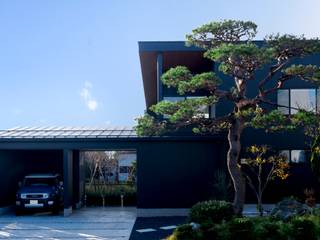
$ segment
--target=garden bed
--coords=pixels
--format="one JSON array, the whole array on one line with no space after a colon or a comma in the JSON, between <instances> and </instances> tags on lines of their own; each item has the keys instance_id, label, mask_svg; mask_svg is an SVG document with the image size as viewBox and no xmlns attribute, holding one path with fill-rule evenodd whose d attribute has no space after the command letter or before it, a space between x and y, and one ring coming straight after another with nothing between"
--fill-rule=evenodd
<instances>
[{"instance_id":1,"label":"garden bed","mask_svg":"<svg viewBox=\"0 0 320 240\"><path fill-rule=\"evenodd\" d=\"M86 192L86 205L89 206L101 206L103 205L101 193L102 192L104 193L105 205L106 206L121 206L121 196L123 196L123 205L126 206L135 206L136 204L136 186L131 184L119 184L97 185L99 186L95 185L86 184L85 190Z\"/></svg>"}]
</instances>

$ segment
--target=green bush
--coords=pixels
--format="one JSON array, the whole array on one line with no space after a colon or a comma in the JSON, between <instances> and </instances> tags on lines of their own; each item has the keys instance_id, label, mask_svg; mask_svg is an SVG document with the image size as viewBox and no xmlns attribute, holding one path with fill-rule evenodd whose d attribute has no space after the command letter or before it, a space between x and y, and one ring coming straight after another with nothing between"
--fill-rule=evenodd
<instances>
[{"instance_id":1,"label":"green bush","mask_svg":"<svg viewBox=\"0 0 320 240\"><path fill-rule=\"evenodd\" d=\"M231 204L223 201L213 201L201 202L193 206L190 211L189 220L198 223L199 225L193 229L192 224L187 224L179 226L167 240L253 240L320 240L320 215L317 209L313 210L311 215L310 213L302 216L295 216L285 220L273 216L267 217L255 217L251 218L245 217L237 218L233 213L233 209Z\"/></svg>"},{"instance_id":2,"label":"green bush","mask_svg":"<svg viewBox=\"0 0 320 240\"><path fill-rule=\"evenodd\" d=\"M317 238L315 225L313 221L305 217L299 217L292 219L290 223L292 227L291 226L290 236L295 240L316 240Z\"/></svg>"},{"instance_id":3,"label":"green bush","mask_svg":"<svg viewBox=\"0 0 320 240\"><path fill-rule=\"evenodd\" d=\"M228 224L229 230L231 235L231 239L236 240L251 240L255 239L254 237L253 228L254 226L252 220L248 218L233 218Z\"/></svg>"},{"instance_id":4,"label":"green bush","mask_svg":"<svg viewBox=\"0 0 320 240\"><path fill-rule=\"evenodd\" d=\"M285 229L283 223L280 221L276 221L272 219L267 217L262 218L251 219L254 223L254 231L255 239L260 240L285 240L287 239Z\"/></svg>"},{"instance_id":5,"label":"green bush","mask_svg":"<svg viewBox=\"0 0 320 240\"><path fill-rule=\"evenodd\" d=\"M191 225L189 224L185 224L178 226L174 231L172 235L167 239L169 240L194 240L199 239L198 234L193 230Z\"/></svg>"},{"instance_id":6,"label":"green bush","mask_svg":"<svg viewBox=\"0 0 320 240\"><path fill-rule=\"evenodd\" d=\"M99 184L86 184L85 187L85 189L87 196L91 196L96 197L94 196L100 197L100 191L102 191L105 195L107 197L111 196L115 196L120 197L122 193L123 194L126 196L131 196L136 194L136 187L135 185L127 184L105 184L107 185Z\"/></svg>"},{"instance_id":7,"label":"green bush","mask_svg":"<svg viewBox=\"0 0 320 240\"><path fill-rule=\"evenodd\" d=\"M229 220L234 216L234 212L232 204L228 202L224 201L211 200L209 201L199 202L192 207L190 211L189 218L191 222L195 222L200 224L204 223L208 224L209 223L220 223L224 220L228 221Z\"/></svg>"}]
</instances>

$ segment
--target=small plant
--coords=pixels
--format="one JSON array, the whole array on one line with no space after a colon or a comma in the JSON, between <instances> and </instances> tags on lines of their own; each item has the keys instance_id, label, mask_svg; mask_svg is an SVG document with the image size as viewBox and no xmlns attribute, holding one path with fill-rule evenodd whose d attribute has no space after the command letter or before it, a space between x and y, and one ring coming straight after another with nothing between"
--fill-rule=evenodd
<instances>
[{"instance_id":1,"label":"small plant","mask_svg":"<svg viewBox=\"0 0 320 240\"><path fill-rule=\"evenodd\" d=\"M316 206L316 201L314 189L310 188L311 189L306 188L304 191L304 193L306 197L305 203L310 207L313 208Z\"/></svg>"},{"instance_id":2,"label":"small plant","mask_svg":"<svg viewBox=\"0 0 320 240\"><path fill-rule=\"evenodd\" d=\"M225 171L221 169L217 169L214 173L213 190L213 199L218 200L230 201L232 198L232 184L231 180L227 177L226 171Z\"/></svg>"},{"instance_id":3,"label":"small plant","mask_svg":"<svg viewBox=\"0 0 320 240\"><path fill-rule=\"evenodd\" d=\"M211 222L212 223L219 223L223 221L224 220L228 221L229 220L234 216L234 212L232 204L228 202L224 201L211 200L209 201L199 202L192 207L190 211L189 218L191 222L195 222L200 224L205 223Z\"/></svg>"},{"instance_id":4,"label":"small plant","mask_svg":"<svg viewBox=\"0 0 320 240\"><path fill-rule=\"evenodd\" d=\"M257 200L257 207L261 217L263 215L263 211L262 200L263 194L270 181L278 178L284 181L289 175L288 173L289 165L285 156L281 155L270 155L268 147L264 145L260 146L254 145L249 147L247 151L251 155L245 161L244 166L247 168L243 169L248 171L243 171L249 185L255 193Z\"/></svg>"}]
</instances>

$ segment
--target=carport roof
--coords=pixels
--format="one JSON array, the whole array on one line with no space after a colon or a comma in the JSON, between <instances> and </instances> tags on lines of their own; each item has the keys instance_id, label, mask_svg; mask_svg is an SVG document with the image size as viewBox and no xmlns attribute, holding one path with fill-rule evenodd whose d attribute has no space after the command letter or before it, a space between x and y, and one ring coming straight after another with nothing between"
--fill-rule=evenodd
<instances>
[{"instance_id":1,"label":"carport roof","mask_svg":"<svg viewBox=\"0 0 320 240\"><path fill-rule=\"evenodd\" d=\"M19 139L23 138L32 139L39 139L52 138L56 139L77 138L120 138L137 137L136 131L131 127L17 127L12 129L4 130L0 130L0 139Z\"/></svg>"}]
</instances>

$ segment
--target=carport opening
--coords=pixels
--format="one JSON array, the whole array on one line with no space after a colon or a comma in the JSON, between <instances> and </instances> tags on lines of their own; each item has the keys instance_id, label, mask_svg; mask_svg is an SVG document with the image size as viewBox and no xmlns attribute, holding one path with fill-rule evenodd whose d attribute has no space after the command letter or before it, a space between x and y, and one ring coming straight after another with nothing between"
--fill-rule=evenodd
<instances>
[{"instance_id":1,"label":"carport opening","mask_svg":"<svg viewBox=\"0 0 320 240\"><path fill-rule=\"evenodd\" d=\"M136 177L137 155L135 150L120 150L113 151L109 150L105 151L97 151L92 150L88 151L81 151L80 156L81 160L84 164L85 176L85 205L88 206L136 206L136 194L137 190L136 183Z\"/></svg>"}]
</instances>

